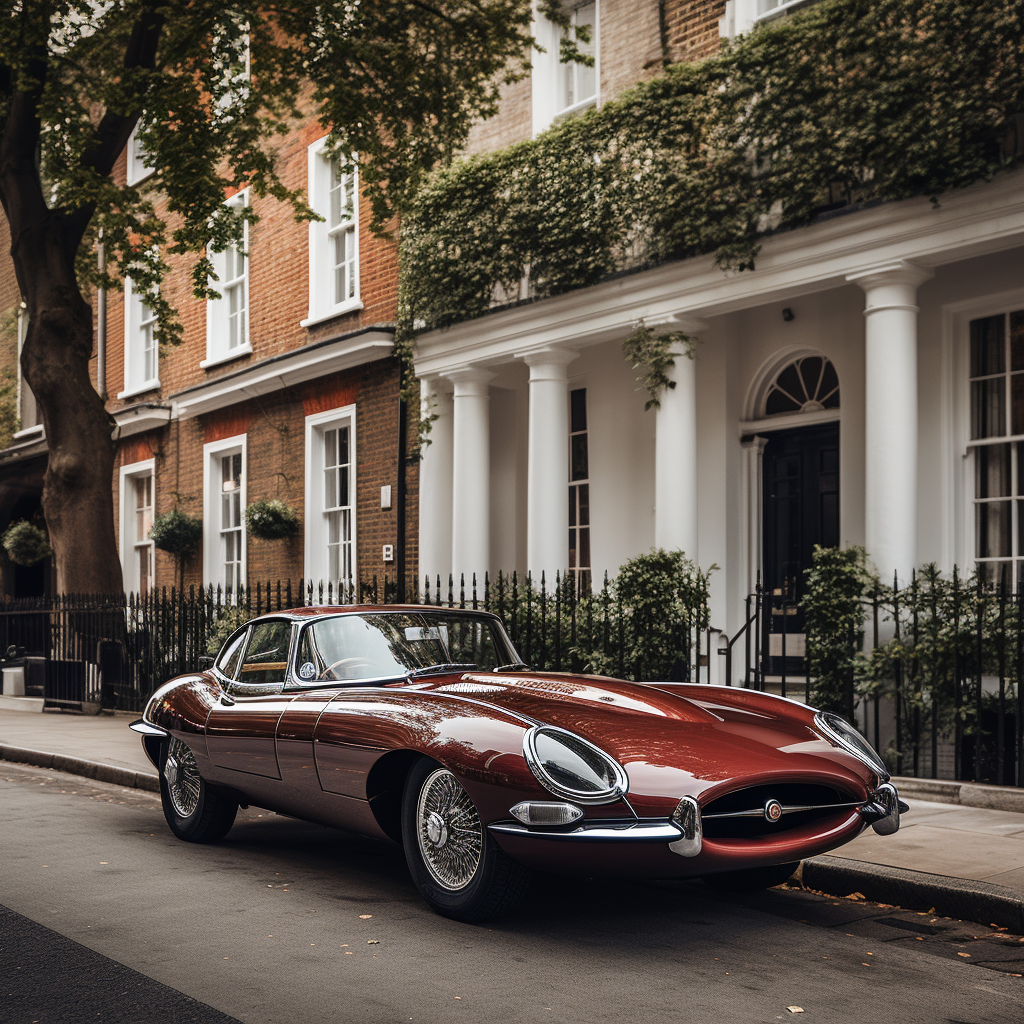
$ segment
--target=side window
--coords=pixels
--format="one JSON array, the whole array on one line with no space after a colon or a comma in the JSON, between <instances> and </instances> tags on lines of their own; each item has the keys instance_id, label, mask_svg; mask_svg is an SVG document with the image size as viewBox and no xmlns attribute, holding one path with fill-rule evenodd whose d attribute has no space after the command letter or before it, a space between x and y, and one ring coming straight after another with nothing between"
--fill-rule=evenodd
<instances>
[{"instance_id":1,"label":"side window","mask_svg":"<svg viewBox=\"0 0 1024 1024\"><path fill-rule=\"evenodd\" d=\"M248 630L248 627L244 627L228 640L222 649L215 664L216 669L230 680L235 677Z\"/></svg>"},{"instance_id":2,"label":"side window","mask_svg":"<svg viewBox=\"0 0 1024 1024\"><path fill-rule=\"evenodd\" d=\"M251 631L238 679L241 684L256 684L283 683L286 674L291 626L288 621L269 621L256 624Z\"/></svg>"}]
</instances>

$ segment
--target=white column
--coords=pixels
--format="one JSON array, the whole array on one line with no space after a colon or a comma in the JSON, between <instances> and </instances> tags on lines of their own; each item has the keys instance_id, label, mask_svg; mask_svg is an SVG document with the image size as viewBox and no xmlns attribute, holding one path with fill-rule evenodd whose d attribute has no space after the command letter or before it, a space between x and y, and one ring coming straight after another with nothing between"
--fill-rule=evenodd
<instances>
[{"instance_id":1,"label":"white column","mask_svg":"<svg viewBox=\"0 0 1024 1024\"><path fill-rule=\"evenodd\" d=\"M529 417L527 515L527 566L538 586L543 571L549 591L554 584L557 573L565 574L568 564L568 546L569 420L567 365L577 357L576 351L547 347L520 355L529 367Z\"/></svg>"},{"instance_id":2,"label":"white column","mask_svg":"<svg viewBox=\"0 0 1024 1024\"><path fill-rule=\"evenodd\" d=\"M443 589L447 587L447 578L452 569L453 455L453 405L450 382L436 378L421 380L421 416L433 418L428 436L430 443L424 446L420 465L419 488L419 588L423 587L424 577L430 578L431 597L435 595L436 579L440 575Z\"/></svg>"},{"instance_id":3,"label":"white column","mask_svg":"<svg viewBox=\"0 0 1024 1024\"><path fill-rule=\"evenodd\" d=\"M461 573L465 575L466 587L470 587L475 572L481 593L484 574L489 568L489 543L490 521L489 497L490 485L489 392L488 383L496 375L480 368L465 368L444 374L453 384L453 443L451 541L452 565L457 590Z\"/></svg>"},{"instance_id":4,"label":"white column","mask_svg":"<svg viewBox=\"0 0 1024 1024\"><path fill-rule=\"evenodd\" d=\"M743 577L745 589L743 597L755 592L759 574L762 570L763 514L763 454L769 439L757 435L743 439L741 444L744 467L742 481L743 507L746 518L745 570Z\"/></svg>"},{"instance_id":5,"label":"white column","mask_svg":"<svg viewBox=\"0 0 1024 1024\"><path fill-rule=\"evenodd\" d=\"M679 348L673 352L675 364L668 372L668 378L676 383L674 388L667 387L662 390L656 421L655 476L655 545L666 550L682 550L694 562L698 560L697 539L697 457L696 360ZM694 339L704 325L691 321L683 323L675 318L666 325L666 331L681 330Z\"/></svg>"},{"instance_id":6,"label":"white column","mask_svg":"<svg viewBox=\"0 0 1024 1024\"><path fill-rule=\"evenodd\" d=\"M865 542L868 553L883 580L891 581L894 571L901 581L908 580L917 560L917 480L918 458L917 353L917 317L916 292L919 285L932 276L932 272L905 261L898 261L847 277L866 291L865 325L866 411L865 446L866 497Z\"/></svg>"}]
</instances>

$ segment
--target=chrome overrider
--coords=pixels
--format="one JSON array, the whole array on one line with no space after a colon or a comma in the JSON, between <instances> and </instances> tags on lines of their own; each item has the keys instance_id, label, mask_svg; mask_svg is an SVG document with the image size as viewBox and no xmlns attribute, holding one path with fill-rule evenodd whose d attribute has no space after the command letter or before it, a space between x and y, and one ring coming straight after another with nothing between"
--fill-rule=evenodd
<instances>
[{"instance_id":1,"label":"chrome overrider","mask_svg":"<svg viewBox=\"0 0 1024 1024\"><path fill-rule=\"evenodd\" d=\"M500 822L489 825L490 831L502 834L533 837L546 840L576 842L646 843L665 842L673 853L685 857L697 857L702 850L703 836L702 820L756 816L775 822L792 813L814 810L835 811L856 809L879 835L892 835L899 829L901 812L908 811L908 805L899 799L896 788L888 781L879 786L866 800L846 803L787 806L771 800L771 814L768 806L742 811L702 815L697 800L691 796L683 796L668 819L604 820L583 821L563 829L530 827L516 822ZM516 805L517 817L521 817L523 805Z\"/></svg>"}]
</instances>

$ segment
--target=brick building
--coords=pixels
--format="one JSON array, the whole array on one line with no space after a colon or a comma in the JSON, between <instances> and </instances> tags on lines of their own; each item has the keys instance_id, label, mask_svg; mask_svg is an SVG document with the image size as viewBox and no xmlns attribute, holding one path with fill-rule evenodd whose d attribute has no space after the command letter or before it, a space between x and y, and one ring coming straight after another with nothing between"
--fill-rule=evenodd
<instances>
[{"instance_id":1,"label":"brick building","mask_svg":"<svg viewBox=\"0 0 1024 1024\"><path fill-rule=\"evenodd\" d=\"M347 174L324 154L325 131L312 119L293 131L279 147L279 171L285 185L306 190L310 205L326 218L319 224L296 223L290 208L273 200L254 200L245 189L224 199L237 207L252 202L261 219L246 229L247 258L234 249L215 256L221 299L198 301L191 295L188 262L174 257L162 292L179 311L184 331L180 346L157 348L151 312L131 284L98 302L94 372L115 423L117 451L113 483L116 526L126 592L178 585L177 560L154 547L148 535L153 518L175 507L203 521L203 547L183 565L183 583L230 588L249 582L305 579L335 586L386 574L393 580L402 563L415 572L417 531L413 517L401 538L398 364L392 357L397 275L396 246L370 233L368 204L359 197L358 174ZM0 278L2 308L13 327L0 338L0 355L16 381L21 400L21 428L0 455L0 525L38 515L47 445L15 360L22 319L10 262ZM303 529L291 539L264 540L247 535L245 507L263 498L279 498L296 511ZM5 564L5 591L18 596L42 591L44 567L33 573ZM150 172L131 140L114 173L140 183ZM416 509L416 465L404 473L411 509Z\"/></svg>"}]
</instances>

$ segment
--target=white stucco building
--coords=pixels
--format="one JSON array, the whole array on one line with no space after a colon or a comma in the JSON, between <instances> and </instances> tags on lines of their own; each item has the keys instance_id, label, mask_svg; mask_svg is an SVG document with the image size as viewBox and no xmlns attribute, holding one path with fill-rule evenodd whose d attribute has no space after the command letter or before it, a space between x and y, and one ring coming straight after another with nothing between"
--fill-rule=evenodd
<instances>
[{"instance_id":1,"label":"white stucco building","mask_svg":"<svg viewBox=\"0 0 1024 1024\"><path fill-rule=\"evenodd\" d=\"M743 602L761 569L772 591L800 578L814 544L864 544L882 576L906 579L915 565L933 561L1024 579L1024 374L1024 284L1024 171L943 196L937 207L924 198L847 211L765 239L755 271L727 276L707 257L678 261L562 296L505 309L419 338L416 368L437 419L423 460L420 505L420 574L591 569L596 577L654 546L682 549L704 568L716 564L711 608L715 627L731 635L742 624ZM680 330L699 339L693 361L680 356L659 411L644 412L644 396L622 354L621 343L640 320L667 332Z\"/></svg>"}]
</instances>

